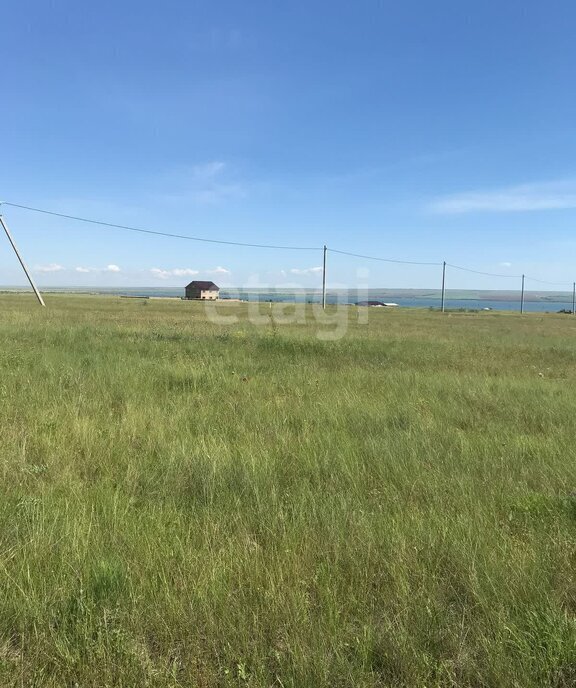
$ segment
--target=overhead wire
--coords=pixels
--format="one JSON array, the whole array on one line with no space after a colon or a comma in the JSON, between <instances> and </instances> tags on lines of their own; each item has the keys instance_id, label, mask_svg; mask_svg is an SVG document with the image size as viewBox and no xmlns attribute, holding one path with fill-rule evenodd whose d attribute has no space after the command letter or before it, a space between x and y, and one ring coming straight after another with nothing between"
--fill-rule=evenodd
<instances>
[{"instance_id":1,"label":"overhead wire","mask_svg":"<svg viewBox=\"0 0 576 688\"><path fill-rule=\"evenodd\" d=\"M66 214L4 201L2 204L16 208L43 214L67 219L101 226L106 227L147 234L187 240L217 244L245 247L268 249L312 251L322 250L322 247L287 246L230 241L172 233L119 224Z\"/></svg>"},{"instance_id":2,"label":"overhead wire","mask_svg":"<svg viewBox=\"0 0 576 688\"><path fill-rule=\"evenodd\" d=\"M355 257L365 259L385 262L390 263L402 264L421 265L427 265L440 266L443 264L439 262L424 262L401 260L384 258L365 255L357 254L345 251L337 250L338 249L327 248L328 251L333 253Z\"/></svg>"},{"instance_id":3,"label":"overhead wire","mask_svg":"<svg viewBox=\"0 0 576 688\"><path fill-rule=\"evenodd\" d=\"M543 280L524 274L525 275L508 274L485 272L480 271L448 263L445 264L448 266L463 271L489 276L505 278L507 277L517 279L524 277L524 279L544 284L556 286L571 286L573 282L555 282Z\"/></svg>"},{"instance_id":4,"label":"overhead wire","mask_svg":"<svg viewBox=\"0 0 576 688\"><path fill-rule=\"evenodd\" d=\"M0 201L0 207L4 205L28 211L104 227L151 235L223 245L276 250L321 251L324 247L316 246L292 246L241 242L201 237L149 229L87 218L6 201ZM395 264L433 266L441 266L445 264L441 262L412 261L379 257L345 251L324 246L327 252L363 259ZM556 286L566 286L574 284L570 282L552 282L524 275L496 273L481 271L446 262L445 266L462 271L485 276L504 278L524 279L533 281L538 283Z\"/></svg>"},{"instance_id":5,"label":"overhead wire","mask_svg":"<svg viewBox=\"0 0 576 688\"><path fill-rule=\"evenodd\" d=\"M459 270L463 271L482 275L486 276L503 277L507 277L520 279L522 277L521 275L505 274L493 273L480 271L449 263L446 263L447 267L450 267Z\"/></svg>"},{"instance_id":6,"label":"overhead wire","mask_svg":"<svg viewBox=\"0 0 576 688\"><path fill-rule=\"evenodd\" d=\"M556 286L572 286L574 282L553 282L539 279L525 275L525 279L544 284Z\"/></svg>"}]
</instances>

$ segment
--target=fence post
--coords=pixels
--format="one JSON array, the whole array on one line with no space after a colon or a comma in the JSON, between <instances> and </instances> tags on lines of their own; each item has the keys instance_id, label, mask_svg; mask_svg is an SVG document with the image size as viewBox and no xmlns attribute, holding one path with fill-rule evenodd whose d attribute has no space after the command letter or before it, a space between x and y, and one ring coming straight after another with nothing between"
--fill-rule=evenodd
<instances>
[{"instance_id":1,"label":"fence post","mask_svg":"<svg viewBox=\"0 0 576 688\"><path fill-rule=\"evenodd\" d=\"M442 280L441 303L441 312L444 313L445 311L445 287L446 265L446 261L443 261Z\"/></svg>"},{"instance_id":2,"label":"fence post","mask_svg":"<svg viewBox=\"0 0 576 688\"><path fill-rule=\"evenodd\" d=\"M523 314L524 312L524 300L525 280L525 276L523 273L522 276L521 298L520 313Z\"/></svg>"},{"instance_id":3,"label":"fence post","mask_svg":"<svg viewBox=\"0 0 576 688\"><path fill-rule=\"evenodd\" d=\"M327 247L328 246L324 245L323 250L323 261L322 294L322 307L324 311L326 307L326 267Z\"/></svg>"}]
</instances>

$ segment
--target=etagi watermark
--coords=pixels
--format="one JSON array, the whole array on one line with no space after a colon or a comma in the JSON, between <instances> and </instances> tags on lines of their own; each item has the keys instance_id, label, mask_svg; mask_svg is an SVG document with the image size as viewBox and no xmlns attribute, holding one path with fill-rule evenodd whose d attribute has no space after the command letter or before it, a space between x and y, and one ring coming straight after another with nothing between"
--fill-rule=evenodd
<instances>
[{"instance_id":1,"label":"etagi watermark","mask_svg":"<svg viewBox=\"0 0 576 688\"><path fill-rule=\"evenodd\" d=\"M229 298L205 301L204 305L207 318L211 323L226 326L234 325L246 321L255 326L271 328L275 331L286 325L312 326L316 338L323 341L337 341L345 336L351 324L367 324L369 308L356 306L358 302L366 301L368 292L368 271L362 270L357 273L356 287L351 289L347 285L331 284L327 296L326 310L322 305L321 293L317 290L311 291L300 284L293 283L280 285L275 288L263 283L255 276L243 287L236 289L225 289ZM231 313L230 306L236 299L243 302L244 309L235 308Z\"/></svg>"}]
</instances>

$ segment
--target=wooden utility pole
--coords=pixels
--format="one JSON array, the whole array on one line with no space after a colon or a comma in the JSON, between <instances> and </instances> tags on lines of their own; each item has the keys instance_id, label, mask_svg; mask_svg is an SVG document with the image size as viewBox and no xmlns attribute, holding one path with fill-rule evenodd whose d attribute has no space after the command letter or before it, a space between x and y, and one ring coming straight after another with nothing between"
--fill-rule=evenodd
<instances>
[{"instance_id":1,"label":"wooden utility pole","mask_svg":"<svg viewBox=\"0 0 576 688\"><path fill-rule=\"evenodd\" d=\"M17 257L41 306L45 307L44 301L38 289L35 284L33 279L27 268L25 263L18 250L12 236L6 223L4 219L0 213L0 222Z\"/></svg>"},{"instance_id":2,"label":"wooden utility pole","mask_svg":"<svg viewBox=\"0 0 576 688\"><path fill-rule=\"evenodd\" d=\"M443 261L442 282L441 303L441 312L445 312L445 287L446 265L446 261Z\"/></svg>"},{"instance_id":3,"label":"wooden utility pole","mask_svg":"<svg viewBox=\"0 0 576 688\"><path fill-rule=\"evenodd\" d=\"M522 275L521 297L520 312L522 315L524 312L524 302L525 282L525 276L523 273Z\"/></svg>"},{"instance_id":4,"label":"wooden utility pole","mask_svg":"<svg viewBox=\"0 0 576 688\"><path fill-rule=\"evenodd\" d=\"M326 307L326 265L327 247L328 246L324 245L323 250L323 269L322 292L322 307L324 311Z\"/></svg>"}]
</instances>

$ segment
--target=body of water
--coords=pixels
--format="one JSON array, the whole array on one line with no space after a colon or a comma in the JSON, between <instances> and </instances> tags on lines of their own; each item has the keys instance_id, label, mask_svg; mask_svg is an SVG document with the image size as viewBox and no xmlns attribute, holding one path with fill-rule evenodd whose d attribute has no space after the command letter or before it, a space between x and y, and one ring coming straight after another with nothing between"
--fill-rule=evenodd
<instances>
[{"instance_id":1,"label":"body of water","mask_svg":"<svg viewBox=\"0 0 576 688\"><path fill-rule=\"evenodd\" d=\"M440 292L435 290L384 289L354 290L327 290L327 303L355 304L365 301L395 302L399 307L426 308L440 308L441 302ZM520 292L464 290L446 290L445 309L520 311ZM221 288L220 295L222 299L239 299L243 301L317 303L321 302L322 295L320 290L265 288ZM113 288L89 287L83 288L51 287L43 293L76 293L151 298L180 298L183 294L182 288L153 287L135 288ZM572 310L572 294L561 292L525 292L524 310L528 312L557 312L562 309ZM0 291L27 291L22 288L0 287Z\"/></svg>"}]
</instances>

